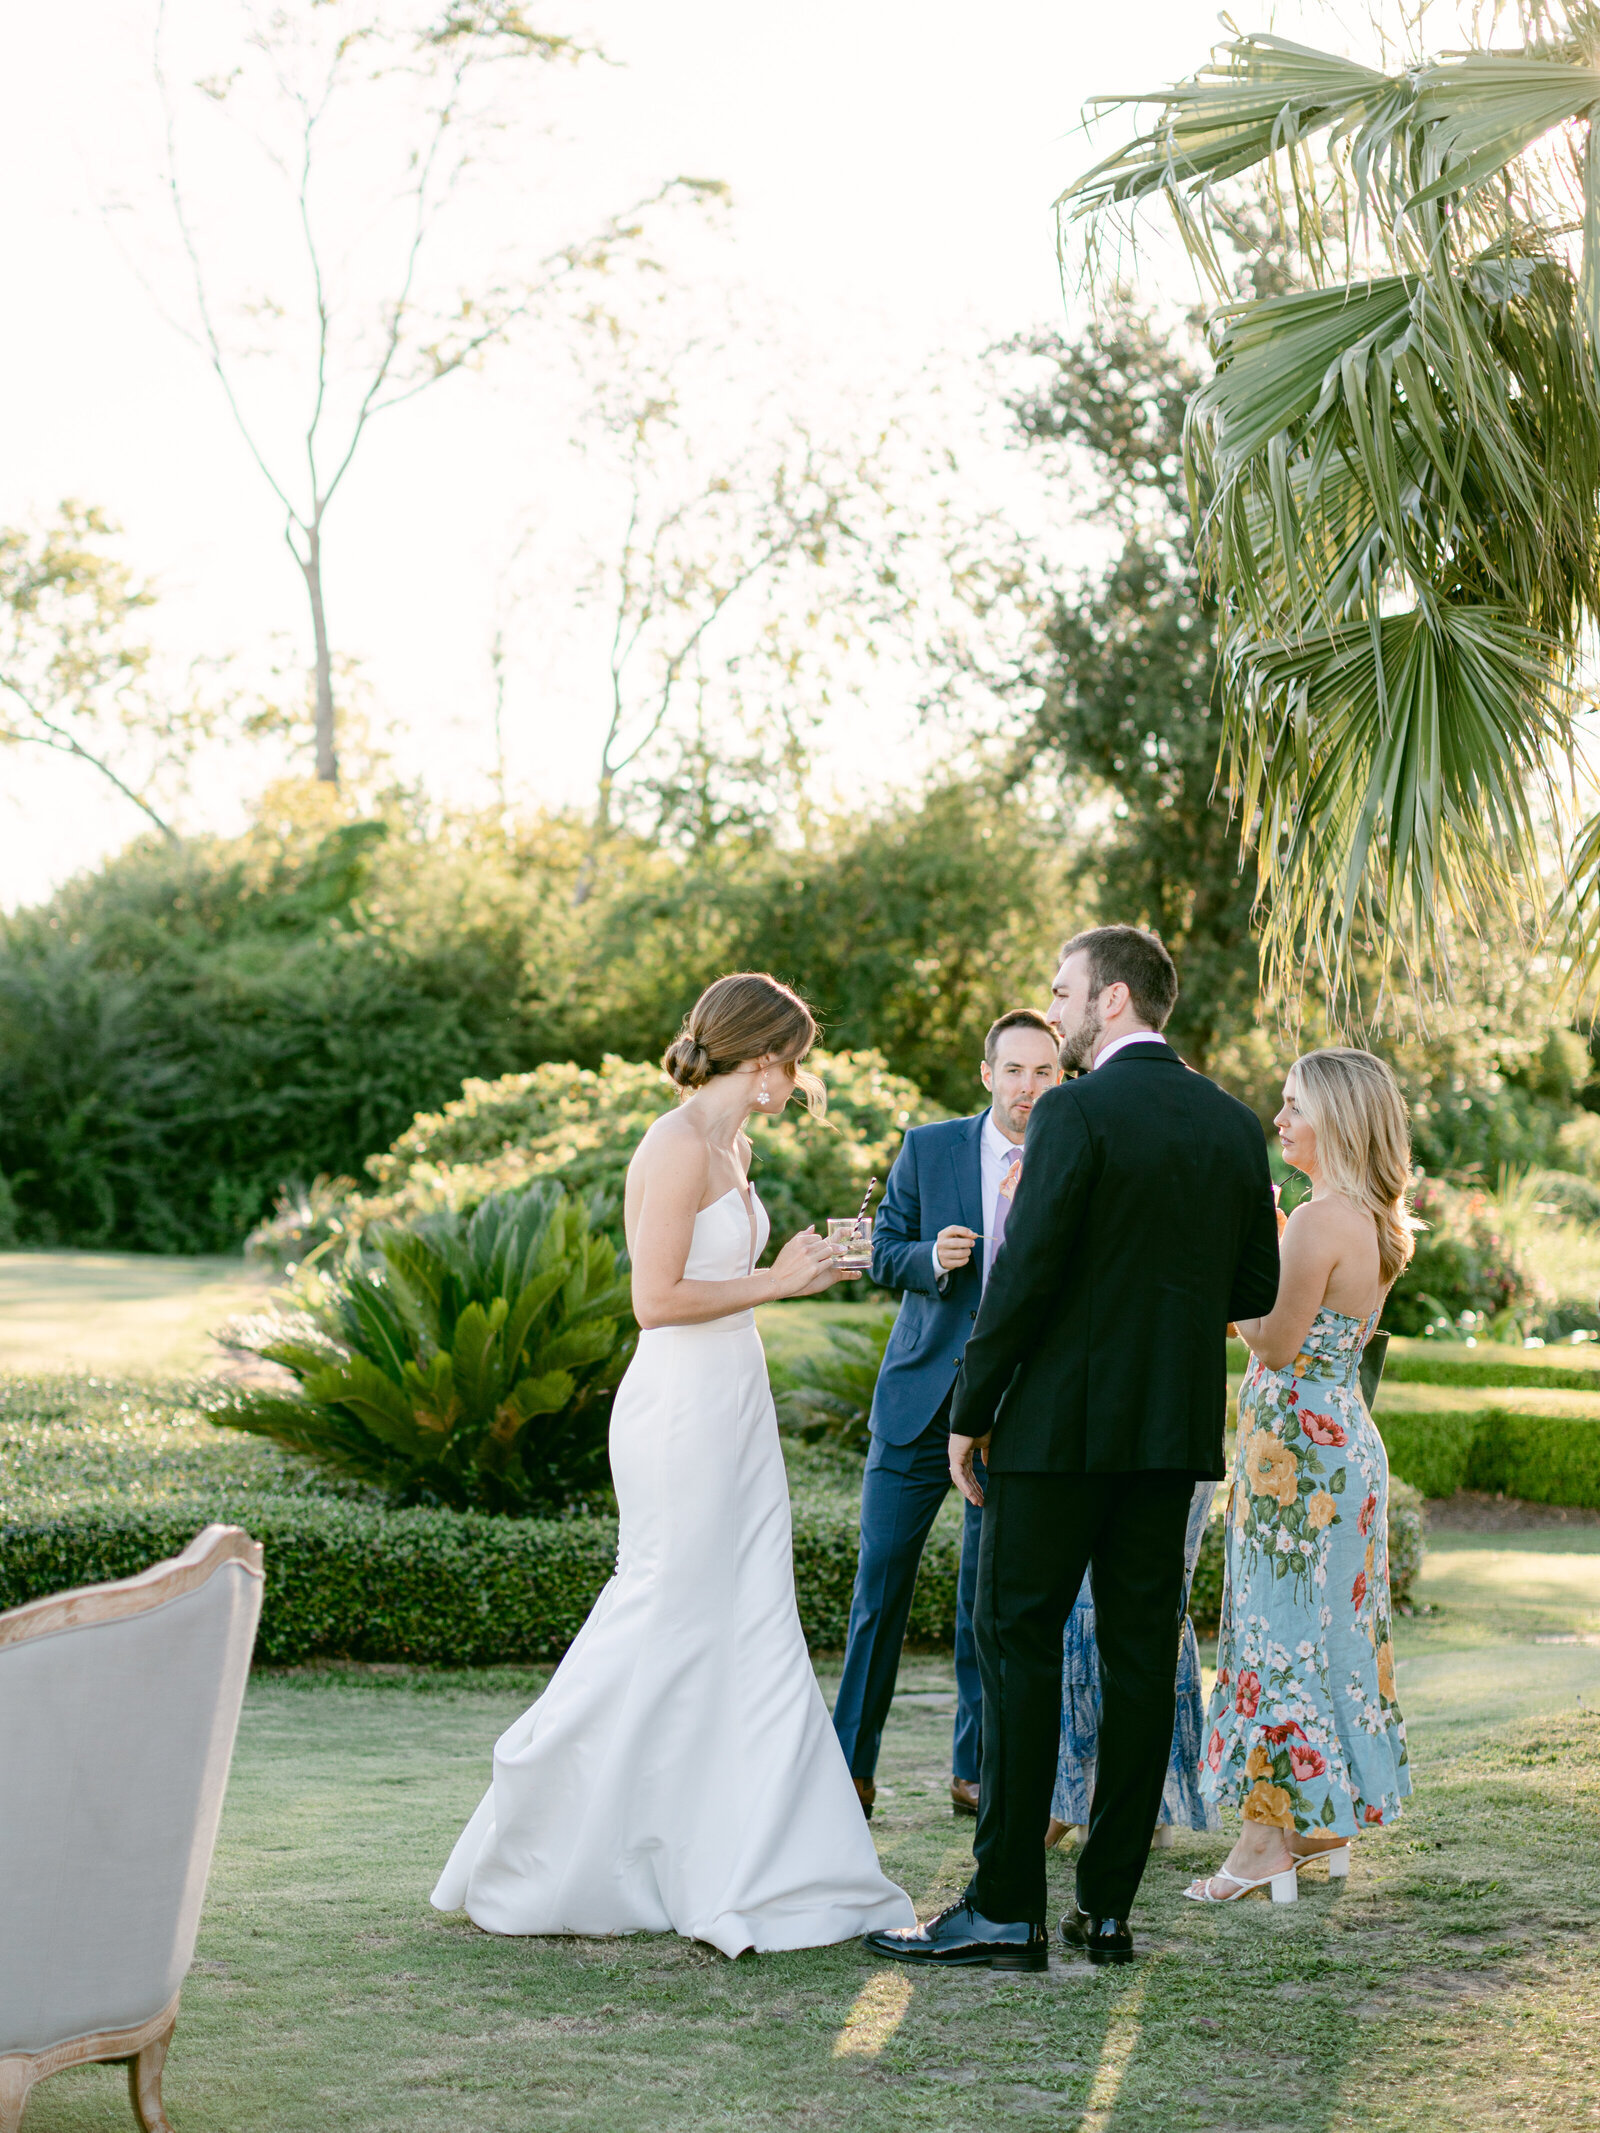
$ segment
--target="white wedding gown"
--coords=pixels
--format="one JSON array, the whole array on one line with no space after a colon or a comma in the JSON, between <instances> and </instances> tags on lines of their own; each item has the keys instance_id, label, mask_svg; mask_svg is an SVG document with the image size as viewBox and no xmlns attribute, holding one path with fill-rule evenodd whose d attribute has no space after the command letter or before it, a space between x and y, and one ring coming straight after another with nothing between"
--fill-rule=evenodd
<instances>
[{"instance_id":1,"label":"white wedding gown","mask_svg":"<svg viewBox=\"0 0 1600 2133\"><path fill-rule=\"evenodd\" d=\"M795 1605L788 1491L761 1342L750 1310L706 1324L645 1331L614 1401L609 1450L621 1521L617 1570L539 1701L495 1743L492 1784L452 1852L431 1899L495 1933L602 1935L673 1931L735 1954L828 1945L866 1931L915 1923L910 1899L884 1876L809 1660ZM749 1273L770 1228L757 1199L734 1190L696 1216L686 1277L720 1281Z\"/></svg>"}]
</instances>

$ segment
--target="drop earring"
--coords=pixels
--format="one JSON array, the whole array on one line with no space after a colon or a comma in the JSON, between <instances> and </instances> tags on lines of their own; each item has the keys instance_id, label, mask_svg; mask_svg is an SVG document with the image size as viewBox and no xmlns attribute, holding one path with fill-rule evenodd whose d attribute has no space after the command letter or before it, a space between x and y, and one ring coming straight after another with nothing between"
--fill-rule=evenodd
<instances>
[{"instance_id":1,"label":"drop earring","mask_svg":"<svg viewBox=\"0 0 1600 2133\"><path fill-rule=\"evenodd\" d=\"M765 1108L770 1102L767 1073L764 1069L755 1100L758 1106Z\"/></svg>"}]
</instances>

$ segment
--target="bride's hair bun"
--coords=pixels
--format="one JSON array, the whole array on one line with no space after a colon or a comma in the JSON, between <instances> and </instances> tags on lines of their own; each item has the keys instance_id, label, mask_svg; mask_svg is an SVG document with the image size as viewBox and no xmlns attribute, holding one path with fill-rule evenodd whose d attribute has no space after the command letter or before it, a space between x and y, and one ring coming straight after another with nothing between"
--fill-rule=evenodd
<instances>
[{"instance_id":1,"label":"bride's hair bun","mask_svg":"<svg viewBox=\"0 0 1600 2133\"><path fill-rule=\"evenodd\" d=\"M664 1056L663 1065L670 1078L682 1088L691 1089L701 1087L713 1077L713 1066L711 1056L705 1047L685 1030L669 1046Z\"/></svg>"},{"instance_id":2,"label":"bride's hair bun","mask_svg":"<svg viewBox=\"0 0 1600 2133\"><path fill-rule=\"evenodd\" d=\"M694 1090L746 1063L764 1062L789 1069L814 1115L821 1116L827 1103L822 1082L799 1066L817 1038L817 1024L802 998L768 973L733 973L712 982L685 1018L682 1030L664 1054L663 1067L669 1078L683 1090ZM788 1094L786 1089L777 1100L780 1109Z\"/></svg>"}]
</instances>

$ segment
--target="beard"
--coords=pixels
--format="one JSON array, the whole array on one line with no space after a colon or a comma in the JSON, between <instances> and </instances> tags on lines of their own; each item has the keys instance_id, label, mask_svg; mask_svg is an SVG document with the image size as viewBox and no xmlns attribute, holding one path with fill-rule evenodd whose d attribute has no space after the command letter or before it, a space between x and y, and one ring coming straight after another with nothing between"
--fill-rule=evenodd
<instances>
[{"instance_id":1,"label":"beard","mask_svg":"<svg viewBox=\"0 0 1600 2133\"><path fill-rule=\"evenodd\" d=\"M1098 1000L1090 1002L1076 1027L1062 1033L1058 1056L1061 1070L1071 1073L1086 1071L1091 1067L1094 1045L1103 1033L1104 1024Z\"/></svg>"}]
</instances>

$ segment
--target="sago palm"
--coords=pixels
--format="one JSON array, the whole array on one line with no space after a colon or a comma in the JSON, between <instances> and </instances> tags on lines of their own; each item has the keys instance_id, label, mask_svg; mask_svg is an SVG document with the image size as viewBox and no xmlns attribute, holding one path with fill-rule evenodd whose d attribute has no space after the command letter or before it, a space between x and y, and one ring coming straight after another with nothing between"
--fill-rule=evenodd
<instances>
[{"instance_id":1,"label":"sago palm","mask_svg":"<svg viewBox=\"0 0 1600 2133\"><path fill-rule=\"evenodd\" d=\"M1529 3L1519 49L1466 49L1382 71L1264 34L1234 36L1190 79L1149 96L1100 102L1156 105L1155 122L1077 180L1058 203L1099 245L1147 201L1162 200L1220 301L1211 321L1215 370L1190 403L1186 445L1202 558L1219 595L1225 783L1256 853L1270 975L1293 986L1303 957L1344 988L1361 960L1438 971L1451 921L1479 924L1498 906L1540 903L1541 834L1569 798L1582 656L1600 607L1600 9ZM1250 171L1272 190L1308 286L1255 301L1229 301L1222 263L1230 180ZM1600 820L1578 835L1571 875L1600 886ZM1579 944L1592 958L1600 942L1592 895L1579 901Z\"/></svg>"},{"instance_id":2,"label":"sago palm","mask_svg":"<svg viewBox=\"0 0 1600 2133\"><path fill-rule=\"evenodd\" d=\"M598 1225L611 1211L605 1200L580 1200L549 1180L486 1198L470 1218L444 1211L409 1226L376 1226L342 1267L313 1286L302 1310L241 1322L230 1331L230 1345L281 1367L299 1381L298 1391L240 1390L212 1408L215 1422L265 1435L338 1471L380 1484L399 1499L502 1512L552 1511L605 1488L609 1401L636 1344L625 1257Z\"/></svg>"}]
</instances>

